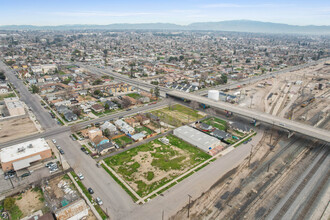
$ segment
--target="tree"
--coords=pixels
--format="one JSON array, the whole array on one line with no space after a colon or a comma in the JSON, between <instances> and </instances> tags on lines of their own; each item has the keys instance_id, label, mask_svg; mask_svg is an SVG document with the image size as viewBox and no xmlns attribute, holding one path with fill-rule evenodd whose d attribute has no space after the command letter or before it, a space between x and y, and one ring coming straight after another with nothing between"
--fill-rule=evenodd
<instances>
[{"instance_id":1,"label":"tree","mask_svg":"<svg viewBox=\"0 0 330 220\"><path fill-rule=\"evenodd\" d=\"M5 210L10 211L15 205L15 199L12 197L7 197L4 201L4 208Z\"/></svg>"},{"instance_id":2,"label":"tree","mask_svg":"<svg viewBox=\"0 0 330 220\"><path fill-rule=\"evenodd\" d=\"M154 90L154 94L156 97L158 99L160 95L160 90L158 86L156 86Z\"/></svg>"},{"instance_id":3,"label":"tree","mask_svg":"<svg viewBox=\"0 0 330 220\"><path fill-rule=\"evenodd\" d=\"M0 71L0 80L5 80L6 78L6 76L5 76L3 71Z\"/></svg>"},{"instance_id":4,"label":"tree","mask_svg":"<svg viewBox=\"0 0 330 220\"><path fill-rule=\"evenodd\" d=\"M127 99L122 99L122 108L126 108L130 106L131 104L129 100Z\"/></svg>"},{"instance_id":5,"label":"tree","mask_svg":"<svg viewBox=\"0 0 330 220\"><path fill-rule=\"evenodd\" d=\"M107 128L103 131L103 135L108 138L111 136L111 133L109 129Z\"/></svg>"},{"instance_id":6,"label":"tree","mask_svg":"<svg viewBox=\"0 0 330 220\"><path fill-rule=\"evenodd\" d=\"M105 107L106 110L110 109L108 108L110 107L108 103L106 103L104 107Z\"/></svg>"},{"instance_id":7,"label":"tree","mask_svg":"<svg viewBox=\"0 0 330 220\"><path fill-rule=\"evenodd\" d=\"M101 91L99 90L95 90L94 93L94 95L100 95L101 93Z\"/></svg>"},{"instance_id":8,"label":"tree","mask_svg":"<svg viewBox=\"0 0 330 220\"><path fill-rule=\"evenodd\" d=\"M32 93L38 93L39 91L39 87L35 85L33 85L31 87L32 89Z\"/></svg>"},{"instance_id":9,"label":"tree","mask_svg":"<svg viewBox=\"0 0 330 220\"><path fill-rule=\"evenodd\" d=\"M221 78L224 84L228 83L227 82L227 75L223 74L222 73Z\"/></svg>"},{"instance_id":10,"label":"tree","mask_svg":"<svg viewBox=\"0 0 330 220\"><path fill-rule=\"evenodd\" d=\"M73 109L73 113L77 115L79 117L80 117L82 112L80 108L78 106L74 106Z\"/></svg>"},{"instance_id":11,"label":"tree","mask_svg":"<svg viewBox=\"0 0 330 220\"><path fill-rule=\"evenodd\" d=\"M154 89L152 87L150 90L151 95L152 94L154 94Z\"/></svg>"}]
</instances>

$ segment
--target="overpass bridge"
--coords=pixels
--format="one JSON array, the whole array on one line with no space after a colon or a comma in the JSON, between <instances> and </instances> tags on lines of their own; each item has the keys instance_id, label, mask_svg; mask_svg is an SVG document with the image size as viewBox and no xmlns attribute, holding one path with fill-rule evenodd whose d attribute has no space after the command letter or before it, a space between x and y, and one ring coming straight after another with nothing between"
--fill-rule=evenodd
<instances>
[{"instance_id":1,"label":"overpass bridge","mask_svg":"<svg viewBox=\"0 0 330 220\"><path fill-rule=\"evenodd\" d=\"M265 113L250 109L243 108L226 103L212 100L201 96L183 92L177 91L171 91L167 92L167 96L177 98L193 101L215 108L231 112L235 114L250 118L262 122L269 124L294 132L299 133L308 137L315 138L323 141L330 142L330 131L329 131L311 126L283 118L282 118Z\"/></svg>"}]
</instances>

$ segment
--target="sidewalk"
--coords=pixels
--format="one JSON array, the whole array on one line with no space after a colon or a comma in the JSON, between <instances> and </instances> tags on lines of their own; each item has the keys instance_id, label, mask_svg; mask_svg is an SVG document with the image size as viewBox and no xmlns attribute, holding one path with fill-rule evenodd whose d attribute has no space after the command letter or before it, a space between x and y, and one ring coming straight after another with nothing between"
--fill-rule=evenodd
<instances>
[{"instance_id":1,"label":"sidewalk","mask_svg":"<svg viewBox=\"0 0 330 220\"><path fill-rule=\"evenodd\" d=\"M70 178L75 186L79 192L83 197L91 209L93 213L98 220L102 220L101 216L99 214L95 208L91 203L77 183L69 171L68 173L67 173Z\"/></svg>"}]
</instances>

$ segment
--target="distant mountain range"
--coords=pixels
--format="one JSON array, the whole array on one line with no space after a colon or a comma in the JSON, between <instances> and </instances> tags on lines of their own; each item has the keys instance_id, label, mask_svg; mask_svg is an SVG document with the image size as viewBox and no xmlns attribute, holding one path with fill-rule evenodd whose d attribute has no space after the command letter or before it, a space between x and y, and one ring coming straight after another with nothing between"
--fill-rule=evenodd
<instances>
[{"instance_id":1,"label":"distant mountain range","mask_svg":"<svg viewBox=\"0 0 330 220\"><path fill-rule=\"evenodd\" d=\"M179 25L168 23L151 23L131 24L123 23L104 25L70 25L48 26L19 25L12 25L0 26L0 30L179 30L202 31L226 31L241 32L264 33L272 33L295 34L305 34L330 35L330 26L317 26L313 25L303 26L283 24L277 23L265 22L246 20L231 20L233 21L210 22L202 22L194 23L187 25Z\"/></svg>"}]
</instances>

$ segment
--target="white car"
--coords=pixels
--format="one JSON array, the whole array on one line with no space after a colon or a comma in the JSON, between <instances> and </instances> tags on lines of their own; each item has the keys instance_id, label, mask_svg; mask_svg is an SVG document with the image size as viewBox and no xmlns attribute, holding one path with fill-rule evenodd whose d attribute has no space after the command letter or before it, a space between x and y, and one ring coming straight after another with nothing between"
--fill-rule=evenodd
<instances>
[{"instance_id":1,"label":"white car","mask_svg":"<svg viewBox=\"0 0 330 220\"><path fill-rule=\"evenodd\" d=\"M77 175L81 181L82 179L83 181L84 177L82 173L78 173Z\"/></svg>"},{"instance_id":2,"label":"white car","mask_svg":"<svg viewBox=\"0 0 330 220\"><path fill-rule=\"evenodd\" d=\"M56 144L56 140L54 139L52 139L52 141L55 145Z\"/></svg>"},{"instance_id":3,"label":"white car","mask_svg":"<svg viewBox=\"0 0 330 220\"><path fill-rule=\"evenodd\" d=\"M102 205L104 203L102 201L98 196L95 200L98 205Z\"/></svg>"}]
</instances>

